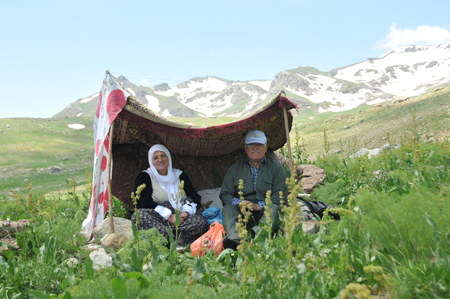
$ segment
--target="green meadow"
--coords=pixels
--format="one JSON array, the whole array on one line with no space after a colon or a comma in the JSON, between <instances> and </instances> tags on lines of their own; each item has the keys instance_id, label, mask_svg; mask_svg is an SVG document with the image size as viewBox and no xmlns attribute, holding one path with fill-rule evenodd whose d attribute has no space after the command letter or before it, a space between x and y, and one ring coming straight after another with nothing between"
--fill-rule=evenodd
<instances>
[{"instance_id":1,"label":"green meadow","mask_svg":"<svg viewBox=\"0 0 450 299\"><path fill-rule=\"evenodd\" d=\"M174 247L160 246L165 243L155 231L133 231L134 238L116 252L111 252L113 267L94 271L88 251L84 249L86 241L78 232L87 212L89 193L90 170L93 157L92 118L30 119L0 119L0 173L3 183L0 193L0 218L29 219L31 223L27 230L16 235L21 251L4 251L5 258L0 256L0 298L397 298L450 298L450 158L449 123L450 88L443 90L397 104L386 103L381 107L367 106L344 112L318 114L309 109L303 109L294 115L294 127L291 133L294 159L302 163L312 163L325 170L327 177L325 184L313 191L312 198L335 206L320 219L320 232L314 235L304 234L299 219L300 209L296 195L302 192L299 178L291 177L288 183L290 194L283 195L282 230L277 236L270 236L270 224L261 224L253 241L244 239L238 251L225 250L218 256L208 253L202 257L192 257L189 251L179 255ZM355 158L347 157L363 147L374 149L387 143L400 145L372 158L366 156ZM197 124L219 124L232 119L174 119ZM79 130L69 129L67 124L82 123L87 129ZM62 171L51 175L48 171L49 166L60 166ZM72 267L67 266L68 258L76 258L80 262ZM329 212L339 213L341 221L334 221ZM122 216L124 212L116 201L118 209L116 216ZM285 147L280 153L287 155Z\"/></svg>"}]
</instances>

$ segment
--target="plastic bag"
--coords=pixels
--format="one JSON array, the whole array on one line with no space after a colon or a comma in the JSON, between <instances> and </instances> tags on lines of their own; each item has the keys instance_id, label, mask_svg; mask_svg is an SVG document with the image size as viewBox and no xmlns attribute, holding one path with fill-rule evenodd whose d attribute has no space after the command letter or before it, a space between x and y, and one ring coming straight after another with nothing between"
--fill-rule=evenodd
<instances>
[{"instance_id":1,"label":"plastic bag","mask_svg":"<svg viewBox=\"0 0 450 299\"><path fill-rule=\"evenodd\" d=\"M210 225L210 229L204 234L191 244L192 257L198 256L202 256L209 250L214 250L215 255L218 256L221 251L222 251L223 247L223 236L225 233L223 226L216 221Z\"/></svg>"},{"instance_id":2,"label":"plastic bag","mask_svg":"<svg viewBox=\"0 0 450 299\"><path fill-rule=\"evenodd\" d=\"M202 216L207 220L208 224L212 224L216 221L220 224L222 224L222 214L219 208L215 207L209 207L209 208L202 212Z\"/></svg>"}]
</instances>

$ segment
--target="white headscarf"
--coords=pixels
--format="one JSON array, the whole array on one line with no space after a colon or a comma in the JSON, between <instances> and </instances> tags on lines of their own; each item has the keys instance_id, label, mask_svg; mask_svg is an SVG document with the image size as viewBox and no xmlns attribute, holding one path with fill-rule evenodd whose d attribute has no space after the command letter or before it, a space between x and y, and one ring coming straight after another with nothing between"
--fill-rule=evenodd
<instances>
[{"instance_id":1,"label":"white headscarf","mask_svg":"<svg viewBox=\"0 0 450 299\"><path fill-rule=\"evenodd\" d=\"M157 180L160 185L168 194L168 198L170 203L174 209L180 209L182 206L181 200L178 194L178 186L180 182L179 176L181 175L182 171L178 169L172 169L172 161L170 153L168 149L164 146L160 144L156 144L150 148L148 154L148 158L150 167L144 171ZM167 155L169 164L167 171L167 175L160 175L153 164L153 156L156 151L162 151ZM178 197L178 206L176 203Z\"/></svg>"}]
</instances>

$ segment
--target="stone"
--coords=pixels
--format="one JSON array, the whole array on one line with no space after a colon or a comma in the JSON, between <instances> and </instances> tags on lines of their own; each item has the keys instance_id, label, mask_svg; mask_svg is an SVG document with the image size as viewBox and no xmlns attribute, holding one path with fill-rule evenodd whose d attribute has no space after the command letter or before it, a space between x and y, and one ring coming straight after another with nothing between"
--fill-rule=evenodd
<instances>
[{"instance_id":1,"label":"stone","mask_svg":"<svg viewBox=\"0 0 450 299\"><path fill-rule=\"evenodd\" d=\"M118 217L114 217L113 219L114 225L114 229L115 233L119 233L123 235L129 240L133 238L132 228L131 224L131 220ZM100 239L105 236L109 234L111 234L110 219L109 217L105 219L91 231L95 239Z\"/></svg>"},{"instance_id":2,"label":"stone","mask_svg":"<svg viewBox=\"0 0 450 299\"><path fill-rule=\"evenodd\" d=\"M71 268L76 267L77 264L79 264L79 260L76 258L70 258L66 260L65 263L69 268Z\"/></svg>"},{"instance_id":3,"label":"stone","mask_svg":"<svg viewBox=\"0 0 450 299\"><path fill-rule=\"evenodd\" d=\"M104 249L102 245L94 244L89 244L84 247L84 249L85 249L90 252L100 251L98 250L102 249L104 250Z\"/></svg>"},{"instance_id":4,"label":"stone","mask_svg":"<svg viewBox=\"0 0 450 299\"><path fill-rule=\"evenodd\" d=\"M340 117L338 117L334 120L338 121L342 121L342 118Z\"/></svg>"},{"instance_id":5,"label":"stone","mask_svg":"<svg viewBox=\"0 0 450 299\"><path fill-rule=\"evenodd\" d=\"M325 120L324 123L328 123L329 121L330 120Z\"/></svg>"},{"instance_id":6,"label":"stone","mask_svg":"<svg viewBox=\"0 0 450 299\"><path fill-rule=\"evenodd\" d=\"M68 157L66 157L61 160L66 161L67 161L71 159Z\"/></svg>"},{"instance_id":7,"label":"stone","mask_svg":"<svg viewBox=\"0 0 450 299\"><path fill-rule=\"evenodd\" d=\"M58 173L62 171L62 168L57 166L52 166L48 167L48 169L49 173Z\"/></svg>"},{"instance_id":8,"label":"stone","mask_svg":"<svg viewBox=\"0 0 450 299\"><path fill-rule=\"evenodd\" d=\"M408 100L409 98L406 96L394 96L393 99L393 104L395 104L403 102Z\"/></svg>"},{"instance_id":9,"label":"stone","mask_svg":"<svg viewBox=\"0 0 450 299\"><path fill-rule=\"evenodd\" d=\"M124 236L123 234L117 233L112 233L102 238L101 242L106 249L110 250L114 250L112 251L117 252L129 239Z\"/></svg>"},{"instance_id":10,"label":"stone","mask_svg":"<svg viewBox=\"0 0 450 299\"><path fill-rule=\"evenodd\" d=\"M379 148L374 148L376 149L369 150L368 155L369 158L373 158L372 157L380 155L383 151L383 150Z\"/></svg>"},{"instance_id":11,"label":"stone","mask_svg":"<svg viewBox=\"0 0 450 299\"><path fill-rule=\"evenodd\" d=\"M383 149L390 149L390 145L391 144L387 143L385 144L380 148Z\"/></svg>"},{"instance_id":12,"label":"stone","mask_svg":"<svg viewBox=\"0 0 450 299\"><path fill-rule=\"evenodd\" d=\"M435 88L433 92L436 92L443 89L442 87L437 87L439 88Z\"/></svg>"},{"instance_id":13,"label":"stone","mask_svg":"<svg viewBox=\"0 0 450 299\"><path fill-rule=\"evenodd\" d=\"M334 154L338 154L342 152L341 150L336 150L335 149Z\"/></svg>"},{"instance_id":14,"label":"stone","mask_svg":"<svg viewBox=\"0 0 450 299\"><path fill-rule=\"evenodd\" d=\"M383 105L382 104L378 104L373 107L378 108L383 107Z\"/></svg>"},{"instance_id":15,"label":"stone","mask_svg":"<svg viewBox=\"0 0 450 299\"><path fill-rule=\"evenodd\" d=\"M344 126L343 129L349 129L349 126Z\"/></svg>"},{"instance_id":16,"label":"stone","mask_svg":"<svg viewBox=\"0 0 450 299\"><path fill-rule=\"evenodd\" d=\"M105 253L104 253L100 251L90 252L89 256L93 263L93 267L95 270L99 270L102 268L112 267L112 258Z\"/></svg>"},{"instance_id":17,"label":"stone","mask_svg":"<svg viewBox=\"0 0 450 299\"><path fill-rule=\"evenodd\" d=\"M361 148L360 150L355 153L351 155L350 154L350 158L354 158L361 157L368 153L369 150L366 148Z\"/></svg>"},{"instance_id":18,"label":"stone","mask_svg":"<svg viewBox=\"0 0 450 299\"><path fill-rule=\"evenodd\" d=\"M364 121L365 120L360 120L359 123L363 123Z\"/></svg>"},{"instance_id":19,"label":"stone","mask_svg":"<svg viewBox=\"0 0 450 299\"><path fill-rule=\"evenodd\" d=\"M382 140L387 140L387 137L382 137Z\"/></svg>"},{"instance_id":20,"label":"stone","mask_svg":"<svg viewBox=\"0 0 450 299\"><path fill-rule=\"evenodd\" d=\"M0 238L0 241L3 241L1 242L11 245L11 246L4 245L6 246L0 246L0 256L2 256L7 262L7 258L4 253L6 251L15 251L20 250L20 248L17 244L17 243L16 239L4 238Z\"/></svg>"},{"instance_id":21,"label":"stone","mask_svg":"<svg viewBox=\"0 0 450 299\"><path fill-rule=\"evenodd\" d=\"M297 175L302 176L301 181L301 185L305 193L311 194L315 188L319 185L323 185L326 178L326 174L324 170L312 164L302 164L297 167Z\"/></svg>"},{"instance_id":22,"label":"stone","mask_svg":"<svg viewBox=\"0 0 450 299\"><path fill-rule=\"evenodd\" d=\"M29 220L21 219L17 220L19 221L12 221L0 220L0 238L4 238L8 236L9 235L12 237L16 237L16 230L20 232L27 228L28 223L29 225Z\"/></svg>"},{"instance_id":23,"label":"stone","mask_svg":"<svg viewBox=\"0 0 450 299\"><path fill-rule=\"evenodd\" d=\"M302 221L302 229L304 233L309 234L315 234L319 232L320 230L320 222L317 220L315 219L311 219L313 220L306 221Z\"/></svg>"}]
</instances>

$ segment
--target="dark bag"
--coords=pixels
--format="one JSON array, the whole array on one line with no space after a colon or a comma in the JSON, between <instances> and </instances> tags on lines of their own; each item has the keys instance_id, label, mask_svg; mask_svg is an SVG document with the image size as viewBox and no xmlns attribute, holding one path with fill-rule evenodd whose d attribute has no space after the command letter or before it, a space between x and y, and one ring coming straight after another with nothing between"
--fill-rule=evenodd
<instances>
[{"instance_id":1,"label":"dark bag","mask_svg":"<svg viewBox=\"0 0 450 299\"><path fill-rule=\"evenodd\" d=\"M334 208L334 207L325 203L321 201L313 201L307 200L301 197L297 197L297 198L302 200L307 205L311 212L321 219L322 219L323 215L323 212L328 208ZM331 213L330 211L329 215L330 215L336 220L340 220L340 215L337 213Z\"/></svg>"}]
</instances>

